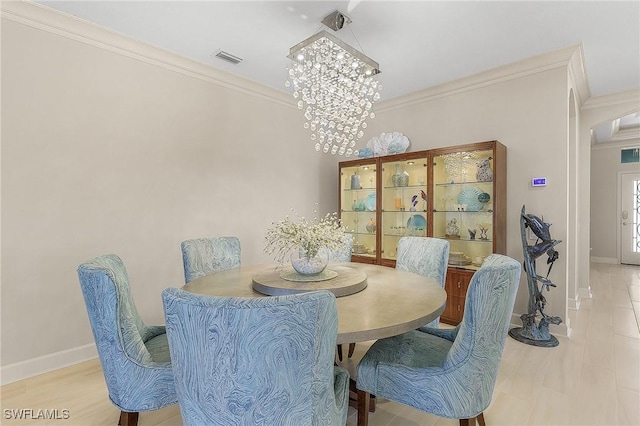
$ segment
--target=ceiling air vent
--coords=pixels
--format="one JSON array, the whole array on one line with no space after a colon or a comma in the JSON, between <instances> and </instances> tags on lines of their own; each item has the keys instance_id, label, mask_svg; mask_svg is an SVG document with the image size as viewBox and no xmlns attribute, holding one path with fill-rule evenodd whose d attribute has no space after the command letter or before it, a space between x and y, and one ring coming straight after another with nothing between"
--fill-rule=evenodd
<instances>
[{"instance_id":1,"label":"ceiling air vent","mask_svg":"<svg viewBox=\"0 0 640 426\"><path fill-rule=\"evenodd\" d=\"M219 50L214 56L223 60L230 62L230 63L237 64L243 61L243 59L222 50Z\"/></svg>"}]
</instances>

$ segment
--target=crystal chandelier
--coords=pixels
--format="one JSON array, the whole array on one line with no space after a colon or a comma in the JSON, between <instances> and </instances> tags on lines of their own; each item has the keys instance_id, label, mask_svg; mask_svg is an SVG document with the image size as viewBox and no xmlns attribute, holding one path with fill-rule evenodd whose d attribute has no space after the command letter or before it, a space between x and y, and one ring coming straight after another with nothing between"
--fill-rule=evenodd
<instances>
[{"instance_id":1,"label":"crystal chandelier","mask_svg":"<svg viewBox=\"0 0 640 426\"><path fill-rule=\"evenodd\" d=\"M348 156L359 153L354 148L358 139L362 137L367 126L366 119L376 117L372 110L373 104L380 99L381 84L374 77L380 72L378 63L327 32L322 30L291 48L288 57L293 61L288 71L289 77L284 86L293 88L293 95L297 102L298 109L303 110L305 119L304 128L311 131L311 140L315 142L315 151ZM321 22L336 31L351 20L336 10Z\"/></svg>"}]
</instances>

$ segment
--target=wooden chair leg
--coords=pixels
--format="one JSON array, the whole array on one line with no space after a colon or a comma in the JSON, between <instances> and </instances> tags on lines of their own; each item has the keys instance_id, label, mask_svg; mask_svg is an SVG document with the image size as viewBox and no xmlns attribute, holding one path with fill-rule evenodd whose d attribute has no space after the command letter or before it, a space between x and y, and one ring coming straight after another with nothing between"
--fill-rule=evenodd
<instances>
[{"instance_id":1,"label":"wooden chair leg","mask_svg":"<svg viewBox=\"0 0 640 426\"><path fill-rule=\"evenodd\" d=\"M483 413L481 412L478 416L470 419L460 419L459 422L460 426L475 426L477 422L480 426L486 426L485 423Z\"/></svg>"},{"instance_id":2,"label":"wooden chair leg","mask_svg":"<svg viewBox=\"0 0 640 426\"><path fill-rule=\"evenodd\" d=\"M121 411L121 415L120 416L118 425L123 426L137 426L139 414L138 412L127 412Z\"/></svg>"},{"instance_id":3,"label":"wooden chair leg","mask_svg":"<svg viewBox=\"0 0 640 426\"><path fill-rule=\"evenodd\" d=\"M477 417L478 424L481 426L486 426L485 423L484 416L482 411Z\"/></svg>"},{"instance_id":4,"label":"wooden chair leg","mask_svg":"<svg viewBox=\"0 0 640 426\"><path fill-rule=\"evenodd\" d=\"M369 411L370 393L357 389L358 403L357 426L368 426L368 417Z\"/></svg>"},{"instance_id":5,"label":"wooden chair leg","mask_svg":"<svg viewBox=\"0 0 640 426\"><path fill-rule=\"evenodd\" d=\"M355 343L350 343L349 345L348 354L348 358L351 358L354 352L355 348Z\"/></svg>"},{"instance_id":6,"label":"wooden chair leg","mask_svg":"<svg viewBox=\"0 0 640 426\"><path fill-rule=\"evenodd\" d=\"M338 346L337 344L338 357L339 361L342 361L342 346L340 343Z\"/></svg>"}]
</instances>

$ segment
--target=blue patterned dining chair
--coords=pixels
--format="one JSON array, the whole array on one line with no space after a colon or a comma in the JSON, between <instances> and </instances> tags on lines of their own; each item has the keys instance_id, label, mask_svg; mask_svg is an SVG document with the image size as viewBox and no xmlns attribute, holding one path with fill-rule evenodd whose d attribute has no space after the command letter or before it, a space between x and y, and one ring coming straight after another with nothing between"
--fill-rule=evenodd
<instances>
[{"instance_id":1,"label":"blue patterned dining chair","mask_svg":"<svg viewBox=\"0 0 640 426\"><path fill-rule=\"evenodd\" d=\"M521 273L520 263L506 256L494 254L486 258L482 266L473 276L467 294L462 322L452 329L426 328L379 340L372 345L357 367L358 411L358 425L367 425L369 394L395 401L441 417L458 419L461 425L476 424L476 419L484 426L484 410L490 405Z\"/></svg>"},{"instance_id":2,"label":"blue patterned dining chair","mask_svg":"<svg viewBox=\"0 0 640 426\"><path fill-rule=\"evenodd\" d=\"M337 309L334 295L326 290L292 295L252 298L213 297L194 294L170 287L162 292L169 343L182 419L185 425L237 426L269 425L314 426L345 425L348 407L349 375L345 369L334 367L334 351L337 334Z\"/></svg>"},{"instance_id":3,"label":"blue patterned dining chair","mask_svg":"<svg viewBox=\"0 0 640 426\"><path fill-rule=\"evenodd\" d=\"M408 236L400 238L397 248L397 252L396 269L415 273L431 279L437 282L444 289L450 246L447 240L437 238ZM437 327L439 323L439 317L427 325L429 327Z\"/></svg>"},{"instance_id":4,"label":"blue patterned dining chair","mask_svg":"<svg viewBox=\"0 0 640 426\"><path fill-rule=\"evenodd\" d=\"M353 234L344 232L345 240L338 250L329 251L329 261L341 263L351 262L351 258L353 249L354 238ZM348 351L348 357L352 357L355 347L355 343L350 343ZM342 345L337 345L338 358L342 362Z\"/></svg>"},{"instance_id":5,"label":"blue patterned dining chair","mask_svg":"<svg viewBox=\"0 0 640 426\"><path fill-rule=\"evenodd\" d=\"M409 236L400 238L397 248L397 252L396 269L421 275L434 280L443 288L445 284L450 245L448 241L438 238ZM439 323L439 317L425 326L432 327L437 327ZM355 348L355 343L350 343L348 357L351 357ZM338 347L338 357L341 362L342 359L342 349L340 344Z\"/></svg>"},{"instance_id":6,"label":"blue patterned dining chair","mask_svg":"<svg viewBox=\"0 0 640 426\"><path fill-rule=\"evenodd\" d=\"M130 292L127 272L121 259L115 255L105 255L85 262L78 267L78 275L98 353L110 398L113 404L121 410L119 425L126 426L137 424L139 412L159 409L177 403L165 326L146 326L139 316Z\"/></svg>"},{"instance_id":7,"label":"blue patterned dining chair","mask_svg":"<svg viewBox=\"0 0 640 426\"><path fill-rule=\"evenodd\" d=\"M181 243L185 280L185 284L197 278L216 272L240 267L241 251L239 238L231 236L232 237L217 237L186 240Z\"/></svg>"},{"instance_id":8,"label":"blue patterned dining chair","mask_svg":"<svg viewBox=\"0 0 640 426\"><path fill-rule=\"evenodd\" d=\"M335 250L329 251L328 257L330 262L336 262L340 263L351 262L352 253L353 249L354 238L353 234L344 232L345 239L343 244L341 244L339 248Z\"/></svg>"}]
</instances>

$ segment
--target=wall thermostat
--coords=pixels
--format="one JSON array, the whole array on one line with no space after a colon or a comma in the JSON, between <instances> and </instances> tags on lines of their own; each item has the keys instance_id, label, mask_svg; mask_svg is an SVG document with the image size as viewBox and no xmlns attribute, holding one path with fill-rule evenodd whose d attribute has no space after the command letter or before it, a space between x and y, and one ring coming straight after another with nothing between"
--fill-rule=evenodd
<instances>
[{"instance_id":1,"label":"wall thermostat","mask_svg":"<svg viewBox=\"0 0 640 426\"><path fill-rule=\"evenodd\" d=\"M533 179L532 177L531 183L533 187L542 187L547 185L547 178L545 177L534 177Z\"/></svg>"}]
</instances>

